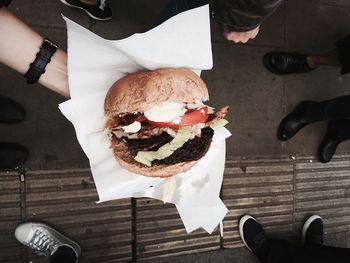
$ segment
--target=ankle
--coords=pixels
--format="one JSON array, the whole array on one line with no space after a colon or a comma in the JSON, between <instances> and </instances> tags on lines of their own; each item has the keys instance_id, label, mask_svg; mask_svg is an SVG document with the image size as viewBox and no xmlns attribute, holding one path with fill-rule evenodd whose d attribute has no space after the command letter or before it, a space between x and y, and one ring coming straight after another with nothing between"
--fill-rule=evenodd
<instances>
[{"instance_id":1,"label":"ankle","mask_svg":"<svg viewBox=\"0 0 350 263\"><path fill-rule=\"evenodd\" d=\"M73 248L65 244L59 246L55 252L51 255L50 259L58 262L62 262L60 260L64 261L68 259L70 259L70 262L76 262L77 259L79 255L77 254Z\"/></svg>"}]
</instances>

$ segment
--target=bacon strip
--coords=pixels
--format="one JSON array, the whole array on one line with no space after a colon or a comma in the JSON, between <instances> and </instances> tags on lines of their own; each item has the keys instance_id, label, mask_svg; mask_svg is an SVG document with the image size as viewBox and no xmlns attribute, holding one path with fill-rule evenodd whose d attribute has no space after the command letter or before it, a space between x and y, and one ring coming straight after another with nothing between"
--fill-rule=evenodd
<instances>
[{"instance_id":1,"label":"bacon strip","mask_svg":"<svg viewBox=\"0 0 350 263\"><path fill-rule=\"evenodd\" d=\"M216 122L224 118L226 118L225 117L229 111L229 106L225 106L216 111L212 114L210 114L207 122L205 123L205 127L209 127L211 124Z\"/></svg>"},{"instance_id":2,"label":"bacon strip","mask_svg":"<svg viewBox=\"0 0 350 263\"><path fill-rule=\"evenodd\" d=\"M146 139L125 139L127 143L128 147L129 150L133 152L143 151L147 151L152 150L156 148L157 149L163 145L169 142L174 138L166 133L162 133L161 135L153 137Z\"/></svg>"}]
</instances>

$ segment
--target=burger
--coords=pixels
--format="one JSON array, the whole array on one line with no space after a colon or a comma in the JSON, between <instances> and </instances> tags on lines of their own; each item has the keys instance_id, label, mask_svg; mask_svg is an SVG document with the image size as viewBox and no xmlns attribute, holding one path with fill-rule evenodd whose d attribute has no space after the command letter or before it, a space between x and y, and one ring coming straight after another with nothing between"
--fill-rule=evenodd
<instances>
[{"instance_id":1,"label":"burger","mask_svg":"<svg viewBox=\"0 0 350 263\"><path fill-rule=\"evenodd\" d=\"M228 111L228 106L224 107L217 111L203 103L209 99L207 87L201 78L192 71L184 68L167 68L151 71L146 71L129 74L115 82L109 90L105 99L104 110L107 121L105 127L111 143L111 148L116 159L122 167L132 172L149 177L168 177L188 170L194 165L207 153L213 138L215 128L226 125L227 121L223 119Z\"/></svg>"}]
</instances>

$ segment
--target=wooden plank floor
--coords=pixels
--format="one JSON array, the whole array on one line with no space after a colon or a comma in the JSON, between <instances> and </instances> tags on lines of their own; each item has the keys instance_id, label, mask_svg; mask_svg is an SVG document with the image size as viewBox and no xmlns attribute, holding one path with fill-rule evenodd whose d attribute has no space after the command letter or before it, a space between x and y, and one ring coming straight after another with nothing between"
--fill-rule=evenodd
<instances>
[{"instance_id":1,"label":"wooden plank floor","mask_svg":"<svg viewBox=\"0 0 350 263\"><path fill-rule=\"evenodd\" d=\"M224 221L224 235L222 239L216 230L211 236L201 229L187 235L174 205L150 199L127 199L97 204L98 197L90 170L84 169L40 171L18 171L0 174L0 262L46 262L44 258L38 257L29 250L19 245L13 234L16 225L23 221L42 221L52 225L81 244L83 253L80 262L135 262L216 250L223 248L235 248L243 246L238 233L238 220L242 215L247 213L256 217L269 234L278 236L297 235L305 218L314 213L322 215L325 220L325 229L328 234L346 232L350 230L350 156L336 157L331 164L321 164L310 158L261 159L255 160L227 161L221 196L230 210Z\"/></svg>"}]
</instances>

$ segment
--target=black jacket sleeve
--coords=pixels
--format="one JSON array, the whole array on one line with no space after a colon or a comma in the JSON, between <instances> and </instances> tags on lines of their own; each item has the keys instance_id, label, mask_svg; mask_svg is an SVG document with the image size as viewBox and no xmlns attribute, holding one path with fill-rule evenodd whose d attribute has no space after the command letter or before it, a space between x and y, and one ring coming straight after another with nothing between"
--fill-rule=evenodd
<instances>
[{"instance_id":1,"label":"black jacket sleeve","mask_svg":"<svg viewBox=\"0 0 350 263\"><path fill-rule=\"evenodd\" d=\"M0 0L0 8L2 8L4 6L8 6L11 1L12 0Z\"/></svg>"},{"instance_id":2,"label":"black jacket sleeve","mask_svg":"<svg viewBox=\"0 0 350 263\"><path fill-rule=\"evenodd\" d=\"M224 30L228 31L243 32L249 31L255 28L261 24L264 20L267 17L274 12L283 1L284 0L210 0L210 6L212 15L217 22L222 26Z\"/></svg>"}]
</instances>

